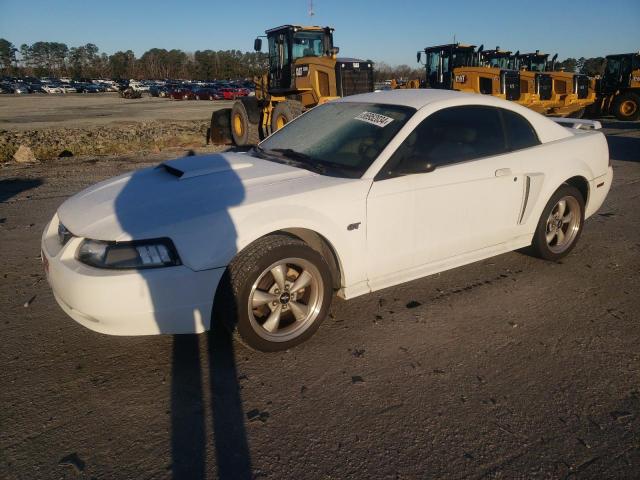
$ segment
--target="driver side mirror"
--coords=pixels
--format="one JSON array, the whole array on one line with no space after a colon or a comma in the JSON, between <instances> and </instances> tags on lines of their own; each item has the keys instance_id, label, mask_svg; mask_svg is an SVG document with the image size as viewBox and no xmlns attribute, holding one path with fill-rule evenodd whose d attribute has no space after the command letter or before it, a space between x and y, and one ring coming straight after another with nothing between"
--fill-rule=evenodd
<instances>
[{"instance_id":1,"label":"driver side mirror","mask_svg":"<svg viewBox=\"0 0 640 480\"><path fill-rule=\"evenodd\" d=\"M262 39L260 38L256 38L254 41L254 50L257 52L261 51L262 47Z\"/></svg>"},{"instance_id":2,"label":"driver side mirror","mask_svg":"<svg viewBox=\"0 0 640 480\"><path fill-rule=\"evenodd\" d=\"M419 51L417 53L417 63L421 63L421 59L422 53L423 52Z\"/></svg>"}]
</instances>

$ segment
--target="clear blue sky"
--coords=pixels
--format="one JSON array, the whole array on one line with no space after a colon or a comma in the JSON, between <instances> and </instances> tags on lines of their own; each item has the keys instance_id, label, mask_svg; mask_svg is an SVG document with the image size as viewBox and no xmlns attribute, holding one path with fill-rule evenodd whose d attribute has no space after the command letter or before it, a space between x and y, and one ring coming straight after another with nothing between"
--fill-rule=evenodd
<instances>
[{"instance_id":1,"label":"clear blue sky","mask_svg":"<svg viewBox=\"0 0 640 480\"><path fill-rule=\"evenodd\" d=\"M479 1L375 0L315 0L313 24L335 26L334 43L341 48L341 55L382 61L394 65L405 63L414 66L416 50L426 46L450 42L454 35L461 42L522 51L540 50L549 53L558 53L560 59L583 56L588 57L640 50L640 0L582 0L578 2L539 0L509 2L488 0ZM93 42L104 52L131 49L138 55L151 48L177 48L185 51L229 49L251 50L255 36L268 28L287 23L309 23L308 0L262 0L218 1L181 0L167 1L128 0L85 1L69 0L0 0L0 36L17 45L39 41L60 41L72 46ZM523 5L530 5L526 10L519 9Z\"/></svg>"}]
</instances>

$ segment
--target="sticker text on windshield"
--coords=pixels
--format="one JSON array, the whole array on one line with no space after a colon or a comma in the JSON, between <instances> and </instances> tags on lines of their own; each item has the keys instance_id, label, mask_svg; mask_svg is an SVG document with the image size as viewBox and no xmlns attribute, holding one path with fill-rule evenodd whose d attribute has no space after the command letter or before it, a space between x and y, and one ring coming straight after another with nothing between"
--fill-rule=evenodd
<instances>
[{"instance_id":1,"label":"sticker text on windshield","mask_svg":"<svg viewBox=\"0 0 640 480\"><path fill-rule=\"evenodd\" d=\"M361 121L374 125L378 127L384 127L391 123L394 119L381 114L370 112L365 111L355 117L355 119Z\"/></svg>"}]
</instances>

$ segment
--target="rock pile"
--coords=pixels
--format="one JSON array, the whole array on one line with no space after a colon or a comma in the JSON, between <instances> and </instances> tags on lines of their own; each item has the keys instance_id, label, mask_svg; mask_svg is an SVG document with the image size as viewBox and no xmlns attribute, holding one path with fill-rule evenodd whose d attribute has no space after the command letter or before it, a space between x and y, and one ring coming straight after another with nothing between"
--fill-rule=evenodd
<instances>
[{"instance_id":1,"label":"rock pile","mask_svg":"<svg viewBox=\"0 0 640 480\"><path fill-rule=\"evenodd\" d=\"M181 147L200 146L206 144L207 121L153 121L125 124L116 124L83 128L53 128L19 131L0 130L0 162L18 161L23 162L31 162L39 160L50 160L64 156L118 154L146 150L158 151L168 147Z\"/></svg>"}]
</instances>

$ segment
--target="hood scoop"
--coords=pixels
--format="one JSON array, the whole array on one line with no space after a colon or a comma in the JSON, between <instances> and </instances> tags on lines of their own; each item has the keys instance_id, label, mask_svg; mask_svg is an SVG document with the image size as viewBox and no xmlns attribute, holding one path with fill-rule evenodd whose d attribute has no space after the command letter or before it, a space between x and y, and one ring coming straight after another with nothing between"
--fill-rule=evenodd
<instances>
[{"instance_id":1,"label":"hood scoop","mask_svg":"<svg viewBox=\"0 0 640 480\"><path fill-rule=\"evenodd\" d=\"M252 167L253 163L246 161L241 161L229 159L219 153L215 155L199 156L191 156L168 161L162 163L156 168L164 170L171 175L176 177L181 180L206 175L225 172L226 171L235 171L247 168Z\"/></svg>"}]
</instances>

